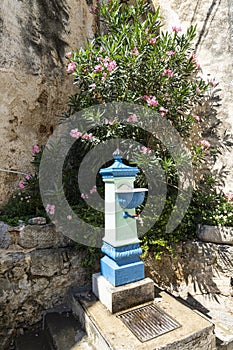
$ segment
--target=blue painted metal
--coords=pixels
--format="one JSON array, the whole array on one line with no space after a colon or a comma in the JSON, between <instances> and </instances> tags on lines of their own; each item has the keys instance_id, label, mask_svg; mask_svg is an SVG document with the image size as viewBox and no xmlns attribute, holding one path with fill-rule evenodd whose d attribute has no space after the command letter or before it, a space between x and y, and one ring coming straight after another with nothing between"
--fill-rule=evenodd
<instances>
[{"instance_id":1,"label":"blue painted metal","mask_svg":"<svg viewBox=\"0 0 233 350\"><path fill-rule=\"evenodd\" d=\"M144 267L144 263L138 257L142 254L142 250L139 243L132 244L119 247L114 247L107 243L103 242L102 250L106 255L102 258L100 262L102 276L103 275L112 285L117 286L137 281L145 278Z\"/></svg>"},{"instance_id":2,"label":"blue painted metal","mask_svg":"<svg viewBox=\"0 0 233 350\"><path fill-rule=\"evenodd\" d=\"M139 215L134 214L136 215L131 215L126 211L124 211L123 214L122 213L124 219L130 218L134 219Z\"/></svg>"},{"instance_id":3,"label":"blue painted metal","mask_svg":"<svg viewBox=\"0 0 233 350\"><path fill-rule=\"evenodd\" d=\"M108 243L103 241L103 244L101 249L103 253L110 257L112 259L116 261L118 265L127 264L127 263L131 263L134 261L138 261L138 256L142 254L142 250L139 243L136 243L119 247L114 247Z\"/></svg>"},{"instance_id":4,"label":"blue painted metal","mask_svg":"<svg viewBox=\"0 0 233 350\"><path fill-rule=\"evenodd\" d=\"M145 278L144 267L144 263L138 258L137 257L137 261L135 261L131 263L121 265L117 264L117 262L110 258L107 255L102 258L100 262L101 270L102 275L114 286L118 286L138 281Z\"/></svg>"},{"instance_id":5,"label":"blue painted metal","mask_svg":"<svg viewBox=\"0 0 233 350\"><path fill-rule=\"evenodd\" d=\"M122 157L120 156L115 156L114 159L115 157L114 163L110 166L106 168L102 168L100 171L100 175L101 174L103 178L124 177L135 177L135 176L139 171L140 170L136 167L132 167L125 165L122 161Z\"/></svg>"},{"instance_id":6,"label":"blue painted metal","mask_svg":"<svg viewBox=\"0 0 233 350\"><path fill-rule=\"evenodd\" d=\"M124 208L130 209L135 208L141 204L142 204L143 201L145 197L145 190L135 192L134 193L132 189L132 192L122 193L117 193L118 197L118 201L121 207Z\"/></svg>"}]
</instances>

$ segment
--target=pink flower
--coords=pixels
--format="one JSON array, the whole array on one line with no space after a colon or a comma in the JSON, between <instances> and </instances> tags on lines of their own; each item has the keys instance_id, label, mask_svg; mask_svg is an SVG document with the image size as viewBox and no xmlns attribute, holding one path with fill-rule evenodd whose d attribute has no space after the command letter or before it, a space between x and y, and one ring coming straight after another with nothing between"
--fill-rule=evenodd
<instances>
[{"instance_id":1,"label":"pink flower","mask_svg":"<svg viewBox=\"0 0 233 350\"><path fill-rule=\"evenodd\" d=\"M167 50L167 55L170 56L175 55L177 53L171 50L169 50L168 52Z\"/></svg>"},{"instance_id":2,"label":"pink flower","mask_svg":"<svg viewBox=\"0 0 233 350\"><path fill-rule=\"evenodd\" d=\"M188 59L191 59L194 64L195 64L198 69L200 68L200 64L198 63L196 54L192 53L188 55Z\"/></svg>"},{"instance_id":3,"label":"pink flower","mask_svg":"<svg viewBox=\"0 0 233 350\"><path fill-rule=\"evenodd\" d=\"M158 38L154 37L150 39L149 42L150 44L154 45L156 43L157 39Z\"/></svg>"},{"instance_id":4,"label":"pink flower","mask_svg":"<svg viewBox=\"0 0 233 350\"><path fill-rule=\"evenodd\" d=\"M46 208L46 212L49 214L54 215L55 211L55 205L49 204L47 204Z\"/></svg>"},{"instance_id":5,"label":"pink flower","mask_svg":"<svg viewBox=\"0 0 233 350\"><path fill-rule=\"evenodd\" d=\"M130 53L136 56L140 55L139 54L139 52L136 46L134 49L130 51Z\"/></svg>"},{"instance_id":6,"label":"pink flower","mask_svg":"<svg viewBox=\"0 0 233 350\"><path fill-rule=\"evenodd\" d=\"M89 138L89 134L87 133L84 134L80 137L85 140L88 140Z\"/></svg>"},{"instance_id":7,"label":"pink flower","mask_svg":"<svg viewBox=\"0 0 233 350\"><path fill-rule=\"evenodd\" d=\"M200 141L199 142L200 146L203 148L209 148L210 146L210 145L209 141L208 141L204 139Z\"/></svg>"},{"instance_id":8,"label":"pink flower","mask_svg":"<svg viewBox=\"0 0 233 350\"><path fill-rule=\"evenodd\" d=\"M170 69L165 69L162 74L163 76L167 75L169 77L173 77L174 76L174 72Z\"/></svg>"},{"instance_id":9,"label":"pink flower","mask_svg":"<svg viewBox=\"0 0 233 350\"><path fill-rule=\"evenodd\" d=\"M91 133L87 135L89 136L88 137L89 141L93 141L94 139L92 133Z\"/></svg>"},{"instance_id":10,"label":"pink flower","mask_svg":"<svg viewBox=\"0 0 233 350\"><path fill-rule=\"evenodd\" d=\"M162 112L167 113L168 111L169 110L163 107L160 107L160 112Z\"/></svg>"},{"instance_id":11,"label":"pink flower","mask_svg":"<svg viewBox=\"0 0 233 350\"><path fill-rule=\"evenodd\" d=\"M161 107L159 108L161 116L164 116L168 111L169 110L163 107Z\"/></svg>"},{"instance_id":12,"label":"pink flower","mask_svg":"<svg viewBox=\"0 0 233 350\"><path fill-rule=\"evenodd\" d=\"M92 6L89 10L89 11L91 14L95 14L95 13L97 9L97 7L96 6Z\"/></svg>"},{"instance_id":13,"label":"pink flower","mask_svg":"<svg viewBox=\"0 0 233 350\"><path fill-rule=\"evenodd\" d=\"M201 91L199 87L196 88L196 93L199 94L201 93Z\"/></svg>"},{"instance_id":14,"label":"pink flower","mask_svg":"<svg viewBox=\"0 0 233 350\"><path fill-rule=\"evenodd\" d=\"M32 153L33 155L40 152L39 146L36 144L35 144L32 149Z\"/></svg>"},{"instance_id":15,"label":"pink flower","mask_svg":"<svg viewBox=\"0 0 233 350\"><path fill-rule=\"evenodd\" d=\"M28 173L25 177L26 180L29 180L31 177L30 173L29 175Z\"/></svg>"},{"instance_id":16,"label":"pink flower","mask_svg":"<svg viewBox=\"0 0 233 350\"><path fill-rule=\"evenodd\" d=\"M170 101L170 99L168 93L165 93L165 97L164 100L166 101Z\"/></svg>"},{"instance_id":17,"label":"pink flower","mask_svg":"<svg viewBox=\"0 0 233 350\"><path fill-rule=\"evenodd\" d=\"M67 220L70 220L68 221L72 220L72 215L67 215Z\"/></svg>"},{"instance_id":18,"label":"pink flower","mask_svg":"<svg viewBox=\"0 0 233 350\"><path fill-rule=\"evenodd\" d=\"M93 82L89 87L92 89L94 89L96 86L95 82L94 84Z\"/></svg>"},{"instance_id":19,"label":"pink flower","mask_svg":"<svg viewBox=\"0 0 233 350\"><path fill-rule=\"evenodd\" d=\"M131 115L127 118L127 122L137 122L138 120L136 115L134 114Z\"/></svg>"},{"instance_id":20,"label":"pink flower","mask_svg":"<svg viewBox=\"0 0 233 350\"><path fill-rule=\"evenodd\" d=\"M151 149L144 146L142 146L140 150L141 153L146 154L151 154L152 152L152 150Z\"/></svg>"},{"instance_id":21,"label":"pink flower","mask_svg":"<svg viewBox=\"0 0 233 350\"><path fill-rule=\"evenodd\" d=\"M198 123L200 121L200 117L198 115L194 115L193 117Z\"/></svg>"},{"instance_id":22,"label":"pink flower","mask_svg":"<svg viewBox=\"0 0 233 350\"><path fill-rule=\"evenodd\" d=\"M93 186L91 190L90 188L90 194L94 194L93 193L97 192L97 190L96 186Z\"/></svg>"},{"instance_id":23,"label":"pink flower","mask_svg":"<svg viewBox=\"0 0 233 350\"><path fill-rule=\"evenodd\" d=\"M147 100L148 107L149 106L157 106L158 105L158 101L157 101L155 96L152 96L151 98Z\"/></svg>"},{"instance_id":24,"label":"pink flower","mask_svg":"<svg viewBox=\"0 0 233 350\"><path fill-rule=\"evenodd\" d=\"M64 55L67 57L71 57L72 56L72 52L70 52L72 51L68 52Z\"/></svg>"},{"instance_id":25,"label":"pink flower","mask_svg":"<svg viewBox=\"0 0 233 350\"><path fill-rule=\"evenodd\" d=\"M19 185L20 189L24 189L26 184L25 182L21 180L20 182L19 180Z\"/></svg>"},{"instance_id":26,"label":"pink flower","mask_svg":"<svg viewBox=\"0 0 233 350\"><path fill-rule=\"evenodd\" d=\"M76 63L74 62L70 62L68 65L68 67L66 71L69 72L71 72L75 70L76 68Z\"/></svg>"},{"instance_id":27,"label":"pink flower","mask_svg":"<svg viewBox=\"0 0 233 350\"><path fill-rule=\"evenodd\" d=\"M106 81L107 73L105 71L103 74L102 81Z\"/></svg>"},{"instance_id":28,"label":"pink flower","mask_svg":"<svg viewBox=\"0 0 233 350\"><path fill-rule=\"evenodd\" d=\"M182 28L181 27L173 26L172 25L172 30L175 32L181 32L182 30Z\"/></svg>"},{"instance_id":29,"label":"pink flower","mask_svg":"<svg viewBox=\"0 0 233 350\"><path fill-rule=\"evenodd\" d=\"M76 129L72 129L70 132L70 136L76 139L79 139L82 135L82 133L78 131L77 127Z\"/></svg>"},{"instance_id":30,"label":"pink flower","mask_svg":"<svg viewBox=\"0 0 233 350\"><path fill-rule=\"evenodd\" d=\"M216 82L214 82L216 81L212 79L209 81L209 85L213 87L215 87L219 84Z\"/></svg>"},{"instance_id":31,"label":"pink flower","mask_svg":"<svg viewBox=\"0 0 233 350\"><path fill-rule=\"evenodd\" d=\"M110 60L110 59L107 55L105 58L101 60L100 58L100 61L103 61L105 69L106 68L107 68L109 64Z\"/></svg>"},{"instance_id":32,"label":"pink flower","mask_svg":"<svg viewBox=\"0 0 233 350\"><path fill-rule=\"evenodd\" d=\"M104 124L109 125L114 125L115 121L116 120L113 120L105 119Z\"/></svg>"},{"instance_id":33,"label":"pink flower","mask_svg":"<svg viewBox=\"0 0 233 350\"><path fill-rule=\"evenodd\" d=\"M155 96L151 96L145 95L146 96L142 96L141 98L146 100L146 101L149 107L150 106L156 106L158 105L158 101L157 101Z\"/></svg>"},{"instance_id":34,"label":"pink flower","mask_svg":"<svg viewBox=\"0 0 233 350\"><path fill-rule=\"evenodd\" d=\"M227 200L232 201L233 199L233 193L227 193L225 194L224 195L224 196Z\"/></svg>"},{"instance_id":35,"label":"pink flower","mask_svg":"<svg viewBox=\"0 0 233 350\"><path fill-rule=\"evenodd\" d=\"M82 200L83 199L88 199L88 195L83 193L81 195Z\"/></svg>"},{"instance_id":36,"label":"pink flower","mask_svg":"<svg viewBox=\"0 0 233 350\"><path fill-rule=\"evenodd\" d=\"M108 71L110 72L115 69L116 69L117 65L115 61L113 61L109 62L109 64L107 66Z\"/></svg>"},{"instance_id":37,"label":"pink flower","mask_svg":"<svg viewBox=\"0 0 233 350\"><path fill-rule=\"evenodd\" d=\"M94 68L94 72L99 72L103 70L105 68L100 64L96 65Z\"/></svg>"}]
</instances>

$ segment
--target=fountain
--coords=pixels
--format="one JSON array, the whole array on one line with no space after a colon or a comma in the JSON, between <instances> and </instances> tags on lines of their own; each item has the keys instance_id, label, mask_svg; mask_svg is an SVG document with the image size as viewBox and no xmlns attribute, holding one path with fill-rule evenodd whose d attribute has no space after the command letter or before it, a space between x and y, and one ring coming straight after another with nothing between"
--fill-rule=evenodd
<instances>
[{"instance_id":1,"label":"fountain","mask_svg":"<svg viewBox=\"0 0 233 350\"><path fill-rule=\"evenodd\" d=\"M106 255L100 260L101 273L93 275L93 292L108 309L112 312L119 311L154 299L154 289L153 282L150 278L145 278L144 265L143 261L139 257L142 253L137 233L137 224L135 208L144 202L145 194L148 190L145 188L134 188L135 175L139 172L139 168L129 166L123 163L122 158L123 154L118 148L113 154L114 162L110 167L100 169L100 173L105 183L105 235L103 239L102 252ZM125 296L123 303L114 302L123 292ZM129 298L125 297L130 290Z\"/></svg>"},{"instance_id":2,"label":"fountain","mask_svg":"<svg viewBox=\"0 0 233 350\"><path fill-rule=\"evenodd\" d=\"M131 167L123 163L121 151L117 150L113 153L114 163L110 166L100 170L105 186L105 234L103 238L102 250L105 255L100 262L101 272L92 276L92 293L88 296L77 295L72 297L73 309L96 348L103 350L155 349L162 350L179 349L206 350L215 349L215 338L213 332L213 325L208 321L188 308L166 292L156 289L156 299L154 293L154 282L149 278L145 277L144 264L140 257L142 252L137 234L137 224L135 208L143 203L147 189L143 188L134 188L135 177L139 170L137 167Z\"/></svg>"}]
</instances>

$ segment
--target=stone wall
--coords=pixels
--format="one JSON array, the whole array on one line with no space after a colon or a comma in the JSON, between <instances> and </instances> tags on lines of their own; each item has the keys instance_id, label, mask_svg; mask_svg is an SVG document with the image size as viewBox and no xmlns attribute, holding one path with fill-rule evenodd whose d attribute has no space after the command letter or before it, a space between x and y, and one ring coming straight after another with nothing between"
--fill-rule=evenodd
<instances>
[{"instance_id":1,"label":"stone wall","mask_svg":"<svg viewBox=\"0 0 233 350\"><path fill-rule=\"evenodd\" d=\"M181 26L184 31L191 25L197 25L197 36L194 45L199 61L203 70L204 77L208 77L216 80L219 84L215 93L213 103L208 111L204 113L203 120L203 125L204 129L203 137L209 139L214 147L220 150L214 163L213 169L214 173L220 174L218 179L222 181L226 191L233 191L233 116L232 112L233 108L233 82L231 73L233 69L233 2L230 0L208 0L204 1L178 0L153 0L155 6L160 6L165 24L165 29L171 30L172 26Z\"/></svg>"},{"instance_id":2,"label":"stone wall","mask_svg":"<svg viewBox=\"0 0 233 350\"><path fill-rule=\"evenodd\" d=\"M223 295L227 297L233 296L233 246L231 245L216 244L199 241L181 242L175 246L175 252L174 257L172 254L166 253L163 255L161 260L155 260L153 254L150 254L146 260L147 274L155 280L158 285L176 295L186 298L190 295L194 296L202 294Z\"/></svg>"},{"instance_id":3,"label":"stone wall","mask_svg":"<svg viewBox=\"0 0 233 350\"><path fill-rule=\"evenodd\" d=\"M1 98L0 111L0 168L16 170L27 173L30 171L31 151L33 144L44 144L51 133L56 122L56 116L61 114L65 110L69 95L74 92L73 80L66 72L65 53L82 45L87 37L92 37L95 29L95 17L88 12L93 1L77 0L2 0L0 4L0 42L1 46L0 69L0 94ZM19 180L19 175L7 173L0 170L0 200L6 199L7 194L12 193L12 189Z\"/></svg>"},{"instance_id":4,"label":"stone wall","mask_svg":"<svg viewBox=\"0 0 233 350\"><path fill-rule=\"evenodd\" d=\"M85 257L83 252L77 250L72 241L63 236L61 233L56 232L53 225L37 226L27 226L21 229L11 228L1 222L0 239L0 342L2 345L1 349L9 349L9 342L19 331L41 320L44 311L62 303L64 297L67 291L70 286L83 286L88 282L90 277L86 269L80 264Z\"/></svg>"}]
</instances>

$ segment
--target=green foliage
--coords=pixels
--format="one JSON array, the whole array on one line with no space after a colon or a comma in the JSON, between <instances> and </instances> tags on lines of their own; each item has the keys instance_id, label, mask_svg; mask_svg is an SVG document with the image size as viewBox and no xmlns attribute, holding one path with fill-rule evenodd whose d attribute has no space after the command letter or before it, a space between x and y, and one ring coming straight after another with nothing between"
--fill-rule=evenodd
<instances>
[{"instance_id":1,"label":"green foliage","mask_svg":"<svg viewBox=\"0 0 233 350\"><path fill-rule=\"evenodd\" d=\"M190 150L196 163L209 152L209 147L201 144L196 144L189 138L192 131L192 126L197 122L194 117L194 108L204 103L206 91L211 87L201 78L199 65L192 47L192 41L195 36L195 26L190 27L186 33L181 33L177 27L171 32L161 31L162 27L159 10L152 11L149 5L140 0L129 6L115 0L107 2L102 2L99 12L103 23L104 33L96 37L83 48L73 52L68 58L68 70L74 77L74 83L77 87L77 93L69 98L70 114L98 104L113 102L128 102L142 105L152 109L170 122L190 145ZM174 242L191 237L195 233L188 214L184 222L172 233L166 234L166 225L174 206L177 193L178 176L175 162L169 151L151 134L133 125L123 125L112 118L107 124L90 131L94 134L95 145L111 138L125 138L135 140L145 146L145 152L134 154L134 158L138 167L142 169L149 166L148 162L155 166L157 164L163 168L168 189L166 202L162 213L153 227L142 239L142 245L145 252L153 246L158 257L162 250ZM94 225L97 215L80 200L80 196L76 196L73 204L79 207L80 213L85 208L84 220L90 220ZM80 139L69 155L76 173L80 162ZM141 171L136 180L135 186L143 187L147 185L145 175ZM71 199L72 193L79 193L78 188L67 187L67 197ZM97 189L103 194L103 185L100 178L97 178ZM155 177L154 181L158 183L163 180ZM188 226L192 226L192 231L188 232ZM150 160L148 161L148 153L150 153ZM184 163L184 158L179 160Z\"/></svg>"},{"instance_id":2,"label":"green foliage","mask_svg":"<svg viewBox=\"0 0 233 350\"><path fill-rule=\"evenodd\" d=\"M233 226L233 209L232 194L224 194L216 191L215 181L211 176L207 176L200 183L198 189L194 192L192 201L193 213L193 219L194 223L199 224L205 225L226 226Z\"/></svg>"},{"instance_id":3,"label":"green foliage","mask_svg":"<svg viewBox=\"0 0 233 350\"><path fill-rule=\"evenodd\" d=\"M42 150L38 151L38 153L33 154L33 158L32 163L35 168L35 174L26 176L27 177L20 181L22 189L16 190L10 197L7 203L1 206L0 211L0 220L4 221L10 225L18 225L19 220L26 222L31 218L37 216L46 217L48 221L49 219L47 216L41 199L39 187L38 171L39 169L40 159L42 154Z\"/></svg>"},{"instance_id":4,"label":"green foliage","mask_svg":"<svg viewBox=\"0 0 233 350\"><path fill-rule=\"evenodd\" d=\"M195 36L195 27L190 27L184 35L176 31L170 32L160 31L161 27L159 8L156 12L152 13L149 5L140 0L135 2L134 6L126 6L119 1L115 0L108 2L103 2L100 9L100 13L106 29L106 33L97 37L92 41L87 43L85 47L73 53L69 60L73 65L71 71L74 76L74 82L78 89L78 93L70 98L70 106L72 111L78 111L96 104L115 101L132 102L144 105L149 104L144 96L156 96L157 105L151 107L163 114L177 129L184 136L193 124L192 111L193 106L203 103L203 97L208 85L198 74L200 70L191 43Z\"/></svg>"}]
</instances>

